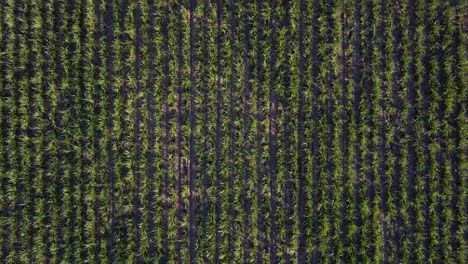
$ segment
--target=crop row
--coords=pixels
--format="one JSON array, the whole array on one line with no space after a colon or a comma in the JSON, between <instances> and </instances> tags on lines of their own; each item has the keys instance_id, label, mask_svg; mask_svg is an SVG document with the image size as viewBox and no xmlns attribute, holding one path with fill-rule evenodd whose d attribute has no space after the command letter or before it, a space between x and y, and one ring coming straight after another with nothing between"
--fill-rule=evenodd
<instances>
[{"instance_id":1,"label":"crop row","mask_svg":"<svg viewBox=\"0 0 468 264\"><path fill-rule=\"evenodd\" d=\"M467 119L466 6L463 1L359 0L238 1L232 0L136 0L4 0L0 5L0 257L8 263L147 263L224 263L228 262L283 263L464 263L467 258Z\"/></svg>"}]
</instances>

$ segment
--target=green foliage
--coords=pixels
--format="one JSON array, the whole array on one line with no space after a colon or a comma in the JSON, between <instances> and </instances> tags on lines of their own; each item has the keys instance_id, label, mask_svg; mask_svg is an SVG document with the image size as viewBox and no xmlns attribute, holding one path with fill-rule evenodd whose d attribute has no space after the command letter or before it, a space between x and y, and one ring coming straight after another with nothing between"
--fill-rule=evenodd
<instances>
[{"instance_id":1,"label":"green foliage","mask_svg":"<svg viewBox=\"0 0 468 264\"><path fill-rule=\"evenodd\" d=\"M467 138L467 114L466 5L459 1L382 1L330 1L318 0L276 1L140 0L136 1L96 0L64 1L38 0L10 0L0 3L0 259L6 263L299 263L462 263L466 262Z\"/></svg>"}]
</instances>

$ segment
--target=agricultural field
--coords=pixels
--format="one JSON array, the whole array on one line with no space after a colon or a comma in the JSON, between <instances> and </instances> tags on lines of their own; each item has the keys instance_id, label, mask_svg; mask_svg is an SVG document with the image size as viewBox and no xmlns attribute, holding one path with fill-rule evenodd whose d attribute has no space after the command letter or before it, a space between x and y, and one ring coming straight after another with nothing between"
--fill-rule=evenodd
<instances>
[{"instance_id":1,"label":"agricultural field","mask_svg":"<svg viewBox=\"0 0 468 264\"><path fill-rule=\"evenodd\" d=\"M0 9L0 263L467 263L468 255L468 120L467 116L468 96L468 2L459 0L105 0L1 0Z\"/></svg>"}]
</instances>

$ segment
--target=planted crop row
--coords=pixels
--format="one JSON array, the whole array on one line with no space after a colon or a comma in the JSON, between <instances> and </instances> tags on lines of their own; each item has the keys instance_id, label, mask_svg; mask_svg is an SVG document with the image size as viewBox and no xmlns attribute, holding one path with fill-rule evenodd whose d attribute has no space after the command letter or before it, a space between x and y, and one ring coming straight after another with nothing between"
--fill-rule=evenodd
<instances>
[{"instance_id":1,"label":"planted crop row","mask_svg":"<svg viewBox=\"0 0 468 264\"><path fill-rule=\"evenodd\" d=\"M335 263L464 263L466 259L467 143L466 5L462 1L306 0L291 1L125 0L5 0L0 6L0 259L8 263L81 263L85 262L128 263Z\"/></svg>"}]
</instances>

